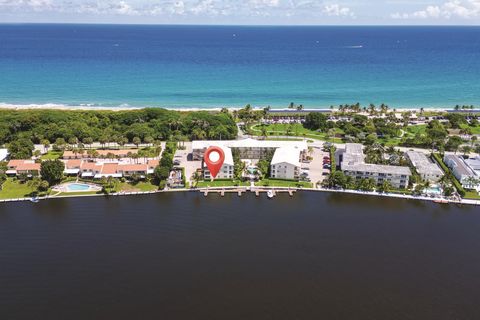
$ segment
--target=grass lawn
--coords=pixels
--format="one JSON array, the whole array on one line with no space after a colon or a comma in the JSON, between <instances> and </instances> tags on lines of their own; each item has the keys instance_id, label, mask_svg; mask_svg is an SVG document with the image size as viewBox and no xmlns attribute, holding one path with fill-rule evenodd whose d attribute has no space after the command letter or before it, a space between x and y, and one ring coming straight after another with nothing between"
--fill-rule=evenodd
<instances>
[{"instance_id":1,"label":"grass lawn","mask_svg":"<svg viewBox=\"0 0 480 320\"><path fill-rule=\"evenodd\" d=\"M427 125L411 125L413 126L408 126L406 130L406 134L411 134L409 135L414 136L418 133L420 134L424 134L426 133L426 129Z\"/></svg>"},{"instance_id":2,"label":"grass lawn","mask_svg":"<svg viewBox=\"0 0 480 320\"><path fill-rule=\"evenodd\" d=\"M41 159L44 160L53 160L57 159L61 157L63 153L62 151L56 151L50 150L45 154L41 156Z\"/></svg>"},{"instance_id":3,"label":"grass lawn","mask_svg":"<svg viewBox=\"0 0 480 320\"><path fill-rule=\"evenodd\" d=\"M0 199L12 199L28 197L34 190L27 185L27 183L23 183L23 184L13 180L12 178L8 178L5 182L2 187L2 190L0 190Z\"/></svg>"},{"instance_id":4,"label":"grass lawn","mask_svg":"<svg viewBox=\"0 0 480 320\"><path fill-rule=\"evenodd\" d=\"M120 182L115 183L115 188L113 189L117 192L123 191L124 192L139 192L154 191L158 190L158 186L154 185L149 182L138 182L138 183L134 185L127 182L122 182L118 181Z\"/></svg>"},{"instance_id":5,"label":"grass lawn","mask_svg":"<svg viewBox=\"0 0 480 320\"><path fill-rule=\"evenodd\" d=\"M311 138L321 140L327 140L332 142L341 143L342 141L341 139L332 137L327 139L326 133L319 132L311 130L304 128L302 124L294 123L296 124L274 124L266 125L266 129L269 136L286 136L298 137ZM259 136L262 134L261 125L256 124L249 127L253 132ZM336 127L336 133L342 134L344 132L340 129ZM288 136L287 133L290 128Z\"/></svg>"},{"instance_id":6,"label":"grass lawn","mask_svg":"<svg viewBox=\"0 0 480 320\"><path fill-rule=\"evenodd\" d=\"M466 191L465 194L464 198L467 199L476 200L480 200L480 195L475 191Z\"/></svg>"},{"instance_id":7,"label":"grass lawn","mask_svg":"<svg viewBox=\"0 0 480 320\"><path fill-rule=\"evenodd\" d=\"M389 146L397 146L402 142L402 138L379 138L378 141L379 143L383 144L388 147Z\"/></svg>"},{"instance_id":8,"label":"grass lawn","mask_svg":"<svg viewBox=\"0 0 480 320\"><path fill-rule=\"evenodd\" d=\"M309 182L300 182L287 180L267 179L263 179L255 184L258 186L279 187L289 187L296 188L300 186L304 187L305 188L312 188L313 184Z\"/></svg>"},{"instance_id":9,"label":"grass lawn","mask_svg":"<svg viewBox=\"0 0 480 320\"><path fill-rule=\"evenodd\" d=\"M480 125L474 126L473 127L466 124L464 124L460 126L462 129L469 128L472 132L472 134L480 134Z\"/></svg>"},{"instance_id":10,"label":"grass lawn","mask_svg":"<svg viewBox=\"0 0 480 320\"><path fill-rule=\"evenodd\" d=\"M250 184L249 182L245 182L229 180L215 180L213 181L199 181L196 186L197 188L214 187L232 187L237 185L240 186L249 186Z\"/></svg>"},{"instance_id":11,"label":"grass lawn","mask_svg":"<svg viewBox=\"0 0 480 320\"><path fill-rule=\"evenodd\" d=\"M295 138L268 138L265 140L272 141L302 141L305 139Z\"/></svg>"},{"instance_id":12,"label":"grass lawn","mask_svg":"<svg viewBox=\"0 0 480 320\"><path fill-rule=\"evenodd\" d=\"M132 186L135 188L145 192L148 191L154 191L158 190L158 186L153 184L149 182L140 182Z\"/></svg>"}]
</instances>

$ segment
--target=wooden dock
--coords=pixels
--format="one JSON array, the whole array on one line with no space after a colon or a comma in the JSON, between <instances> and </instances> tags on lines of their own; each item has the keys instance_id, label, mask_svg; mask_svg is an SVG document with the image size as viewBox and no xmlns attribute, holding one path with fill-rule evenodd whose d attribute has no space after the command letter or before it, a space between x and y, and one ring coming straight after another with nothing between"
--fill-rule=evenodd
<instances>
[{"instance_id":1,"label":"wooden dock","mask_svg":"<svg viewBox=\"0 0 480 320\"><path fill-rule=\"evenodd\" d=\"M226 193L236 193L240 197L245 193L249 191L255 194L256 197L259 197L261 193L266 193L270 191L272 192L274 197L281 193L288 193L289 197L293 197L294 193L298 190L294 188L285 188L251 187L238 187L230 188L226 187L222 188L213 188L209 187L211 188L199 189L199 191L203 193L206 198L209 193L219 194L222 197L224 197Z\"/></svg>"}]
</instances>

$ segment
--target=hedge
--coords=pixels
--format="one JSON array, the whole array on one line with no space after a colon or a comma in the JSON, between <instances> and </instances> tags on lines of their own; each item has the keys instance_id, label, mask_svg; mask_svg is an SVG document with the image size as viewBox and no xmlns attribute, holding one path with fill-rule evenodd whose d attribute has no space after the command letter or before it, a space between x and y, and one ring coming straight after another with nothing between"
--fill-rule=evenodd
<instances>
[{"instance_id":1,"label":"hedge","mask_svg":"<svg viewBox=\"0 0 480 320\"><path fill-rule=\"evenodd\" d=\"M445 173L446 174L450 176L450 179L460 195L460 196L464 197L466 193L466 192L461 184L446 165L443 160L440 154L434 152L433 156L436 161L440 166Z\"/></svg>"}]
</instances>

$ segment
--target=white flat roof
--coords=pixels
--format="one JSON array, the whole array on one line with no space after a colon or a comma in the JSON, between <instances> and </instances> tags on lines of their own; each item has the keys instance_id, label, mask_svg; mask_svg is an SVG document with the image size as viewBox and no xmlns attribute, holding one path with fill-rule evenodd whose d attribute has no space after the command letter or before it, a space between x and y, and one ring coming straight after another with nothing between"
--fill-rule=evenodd
<instances>
[{"instance_id":1,"label":"white flat roof","mask_svg":"<svg viewBox=\"0 0 480 320\"><path fill-rule=\"evenodd\" d=\"M223 146L233 148L271 148L292 147L296 147L301 150L305 150L308 148L306 142L302 141L279 141L263 140L259 140L248 138L249 139L237 140L198 140L192 141L192 150L205 149L211 146Z\"/></svg>"},{"instance_id":2,"label":"white flat roof","mask_svg":"<svg viewBox=\"0 0 480 320\"><path fill-rule=\"evenodd\" d=\"M77 173L81 170L79 169L66 169L63 171L67 174L79 174Z\"/></svg>"},{"instance_id":3,"label":"white flat roof","mask_svg":"<svg viewBox=\"0 0 480 320\"><path fill-rule=\"evenodd\" d=\"M0 149L0 161L4 161L7 158L8 154L8 149Z\"/></svg>"},{"instance_id":4,"label":"white flat roof","mask_svg":"<svg viewBox=\"0 0 480 320\"><path fill-rule=\"evenodd\" d=\"M406 154L414 166L420 174L435 175L443 175L443 171L438 167L438 165L429 160L427 156L423 153L415 151L407 151Z\"/></svg>"},{"instance_id":5,"label":"white flat roof","mask_svg":"<svg viewBox=\"0 0 480 320\"><path fill-rule=\"evenodd\" d=\"M272 159L271 164L272 165L283 163L286 163L291 164L295 166L300 166L300 154L301 150L299 148L291 147L284 147L276 149L276 150Z\"/></svg>"}]
</instances>

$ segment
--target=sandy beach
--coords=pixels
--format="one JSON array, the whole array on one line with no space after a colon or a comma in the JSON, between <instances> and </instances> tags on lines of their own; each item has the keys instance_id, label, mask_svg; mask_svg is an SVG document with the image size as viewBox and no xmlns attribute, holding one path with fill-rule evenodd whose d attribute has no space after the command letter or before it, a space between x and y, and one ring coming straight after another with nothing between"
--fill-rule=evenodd
<instances>
[{"instance_id":1,"label":"sandy beach","mask_svg":"<svg viewBox=\"0 0 480 320\"><path fill-rule=\"evenodd\" d=\"M243 107L227 107L229 106L221 107L206 108L196 107L184 107L180 108L176 107L148 106L137 107L133 106L103 106L81 105L76 106L60 104L31 104L23 105L0 103L0 109L21 110L49 109L58 110L96 110L115 111L138 110L148 108L161 108L169 110L184 112L193 111L219 111L224 108L232 111L241 109ZM421 108L414 108L410 107L402 108L393 108L389 109L389 113L395 109L397 113L406 112L419 112ZM453 110L453 108L430 107L432 108L423 107L424 111L435 112L444 112ZM302 109L303 112L323 110L330 111L330 107L309 108ZM280 111L292 112L296 110L283 107L271 107L271 110ZM252 107L253 110L263 110L263 107ZM470 112L473 110L463 110L466 112ZM338 111L338 108L333 110Z\"/></svg>"}]
</instances>

